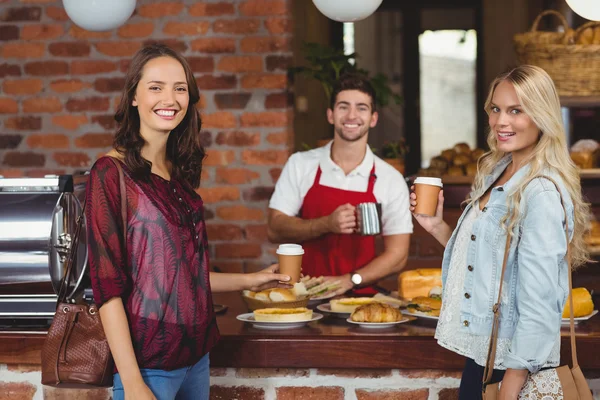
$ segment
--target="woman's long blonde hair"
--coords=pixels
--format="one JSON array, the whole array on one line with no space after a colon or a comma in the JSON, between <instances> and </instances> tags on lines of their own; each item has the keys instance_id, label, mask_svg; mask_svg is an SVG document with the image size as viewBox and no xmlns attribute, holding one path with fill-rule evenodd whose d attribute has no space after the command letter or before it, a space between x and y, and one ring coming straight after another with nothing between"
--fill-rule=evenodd
<instances>
[{"instance_id":1,"label":"woman's long blonde hair","mask_svg":"<svg viewBox=\"0 0 600 400\"><path fill-rule=\"evenodd\" d=\"M551 77L541 68L529 65L522 65L498 76L492 83L485 105L486 113L490 114L493 95L496 88L502 81L509 81L514 87L518 98L523 109L541 131L540 139L529 156L523 161L523 165L530 164L530 169L515 191L507 194L508 210L512 210L502 220L503 225L512 233L515 226L519 221L519 206L525 187L521 184L538 175L543 175L545 171L553 171L561 177L574 206L574 224L570 250L572 267L575 268L589 261L589 255L583 237L589 223L589 205L583 201L579 173L569 154L561 113L559 97ZM507 154L497 149L495 132L490 129L487 139L490 151L482 156L478 163L478 170L468 202L474 202L485 193L485 176L490 175L496 164Z\"/></svg>"}]
</instances>

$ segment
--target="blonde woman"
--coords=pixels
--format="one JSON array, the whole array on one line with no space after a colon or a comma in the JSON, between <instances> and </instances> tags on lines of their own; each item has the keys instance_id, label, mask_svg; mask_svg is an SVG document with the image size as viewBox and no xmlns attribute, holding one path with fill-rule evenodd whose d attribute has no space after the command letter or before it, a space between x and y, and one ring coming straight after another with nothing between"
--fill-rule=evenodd
<instances>
[{"instance_id":1,"label":"blonde woman","mask_svg":"<svg viewBox=\"0 0 600 400\"><path fill-rule=\"evenodd\" d=\"M454 231L443 220L443 191L439 196L438 208L435 217L414 215L416 220L445 247L443 263L443 304L435 336L440 345L467 358L460 386L460 399L475 399L481 396L481 386L493 317L492 307L497 295L504 252L508 231L511 241L502 296L499 336L492 383L502 382L500 399L516 399L529 373L559 365L561 313L568 294L567 245L564 230L564 215L558 191L552 182L543 178L530 179L544 174L557 182L563 195L569 220L572 263L574 267L586 262L587 256L582 236L588 221L589 209L582 199L578 172L569 155L562 122L559 99L553 81L543 69L525 64L499 76L493 81L485 106L489 119L488 144L491 150L480 159L477 174L465 209ZM416 195L411 193L411 212L417 203Z\"/></svg>"}]
</instances>

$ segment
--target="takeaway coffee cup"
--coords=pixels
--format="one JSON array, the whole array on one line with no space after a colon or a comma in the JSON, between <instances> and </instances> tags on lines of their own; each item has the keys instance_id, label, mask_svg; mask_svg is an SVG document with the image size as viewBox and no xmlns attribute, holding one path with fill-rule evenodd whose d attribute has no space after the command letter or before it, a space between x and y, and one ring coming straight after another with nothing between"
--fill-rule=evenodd
<instances>
[{"instance_id":1,"label":"takeaway coffee cup","mask_svg":"<svg viewBox=\"0 0 600 400\"><path fill-rule=\"evenodd\" d=\"M278 248L276 252L278 256L279 268L279 273L290 276L290 283L293 284L300 281L302 258L304 251L301 245L295 244L281 244Z\"/></svg>"},{"instance_id":2,"label":"takeaway coffee cup","mask_svg":"<svg viewBox=\"0 0 600 400\"><path fill-rule=\"evenodd\" d=\"M441 178L427 177L417 177L414 182L415 192L417 199L417 204L414 211L415 214L430 216L435 216L438 200L439 193L443 186Z\"/></svg>"}]
</instances>

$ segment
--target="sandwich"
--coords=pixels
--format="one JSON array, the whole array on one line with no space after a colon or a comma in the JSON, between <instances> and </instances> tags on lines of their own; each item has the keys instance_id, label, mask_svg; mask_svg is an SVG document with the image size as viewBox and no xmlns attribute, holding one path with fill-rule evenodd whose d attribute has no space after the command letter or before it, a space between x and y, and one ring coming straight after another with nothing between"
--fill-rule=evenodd
<instances>
[{"instance_id":1,"label":"sandwich","mask_svg":"<svg viewBox=\"0 0 600 400\"><path fill-rule=\"evenodd\" d=\"M441 268L423 268L401 272L398 276L398 297L410 300L416 297L426 297L432 288L437 286L442 287L441 274Z\"/></svg>"},{"instance_id":2,"label":"sandwich","mask_svg":"<svg viewBox=\"0 0 600 400\"><path fill-rule=\"evenodd\" d=\"M306 291L307 295L312 298L316 298L321 297L325 295L338 289L341 283L341 280L329 280L325 281L324 276L316 277L304 276L301 280L300 284L304 284Z\"/></svg>"},{"instance_id":3,"label":"sandwich","mask_svg":"<svg viewBox=\"0 0 600 400\"><path fill-rule=\"evenodd\" d=\"M439 317L442 303L441 298L437 297L427 297L423 296L414 298L411 301L407 306L408 312L416 312L432 316Z\"/></svg>"},{"instance_id":4,"label":"sandwich","mask_svg":"<svg viewBox=\"0 0 600 400\"><path fill-rule=\"evenodd\" d=\"M333 312L338 312L351 313L355 311L358 307L363 305L372 303L379 302L375 299L367 297L362 297L360 298L352 298L334 299L330 301L330 307Z\"/></svg>"},{"instance_id":5,"label":"sandwich","mask_svg":"<svg viewBox=\"0 0 600 400\"><path fill-rule=\"evenodd\" d=\"M308 321L312 319L312 310L302 307L298 308L268 308L255 310L253 313L255 321L260 322L295 322Z\"/></svg>"}]
</instances>

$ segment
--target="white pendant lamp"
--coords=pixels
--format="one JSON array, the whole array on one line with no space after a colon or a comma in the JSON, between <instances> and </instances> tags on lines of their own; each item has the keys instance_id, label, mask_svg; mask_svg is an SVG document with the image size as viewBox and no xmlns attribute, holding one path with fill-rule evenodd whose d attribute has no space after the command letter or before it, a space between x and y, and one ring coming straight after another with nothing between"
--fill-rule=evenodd
<instances>
[{"instance_id":1,"label":"white pendant lamp","mask_svg":"<svg viewBox=\"0 0 600 400\"><path fill-rule=\"evenodd\" d=\"M572 10L583 18L594 21L600 21L600 0L566 0L567 3Z\"/></svg>"},{"instance_id":2,"label":"white pendant lamp","mask_svg":"<svg viewBox=\"0 0 600 400\"><path fill-rule=\"evenodd\" d=\"M319 11L330 19L341 22L355 22L366 18L375 12L381 4L383 0L313 0L313 2Z\"/></svg>"},{"instance_id":3,"label":"white pendant lamp","mask_svg":"<svg viewBox=\"0 0 600 400\"><path fill-rule=\"evenodd\" d=\"M130 17L135 9L136 4L136 0L63 0L63 5L68 16L78 26L89 31L106 31L114 29L124 24Z\"/></svg>"}]
</instances>

